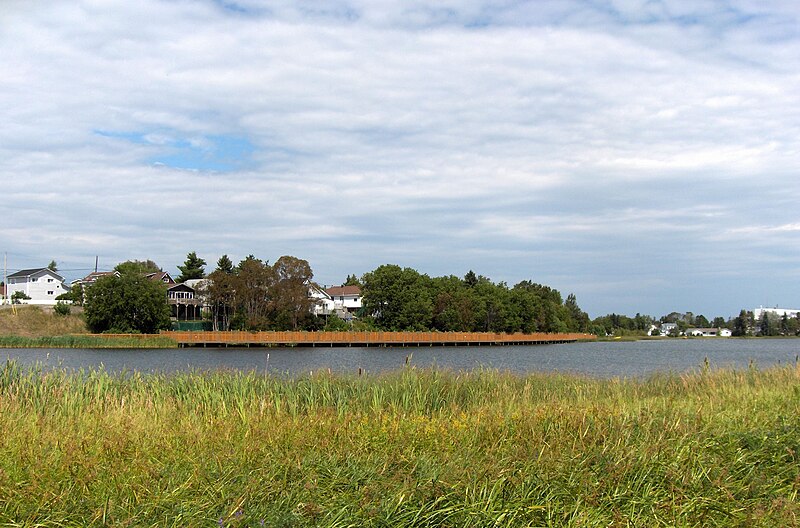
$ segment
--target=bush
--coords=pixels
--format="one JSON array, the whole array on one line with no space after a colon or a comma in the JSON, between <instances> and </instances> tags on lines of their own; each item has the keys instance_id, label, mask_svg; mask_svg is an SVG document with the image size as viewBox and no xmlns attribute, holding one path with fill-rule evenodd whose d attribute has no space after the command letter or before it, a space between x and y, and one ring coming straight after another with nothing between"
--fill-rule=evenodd
<instances>
[{"instance_id":1,"label":"bush","mask_svg":"<svg viewBox=\"0 0 800 528\"><path fill-rule=\"evenodd\" d=\"M54 307L54 314L61 316L65 316L70 315L71 311L71 306L67 303L62 301L58 301Z\"/></svg>"}]
</instances>

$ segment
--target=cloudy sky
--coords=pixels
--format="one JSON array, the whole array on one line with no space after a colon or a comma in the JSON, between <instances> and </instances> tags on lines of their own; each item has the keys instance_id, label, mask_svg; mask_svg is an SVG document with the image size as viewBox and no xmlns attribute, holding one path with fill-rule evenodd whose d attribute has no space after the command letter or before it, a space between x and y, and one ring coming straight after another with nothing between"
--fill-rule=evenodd
<instances>
[{"instance_id":1,"label":"cloudy sky","mask_svg":"<svg viewBox=\"0 0 800 528\"><path fill-rule=\"evenodd\" d=\"M126 259L151 259L170 272L193 250L212 265L222 253L237 261L249 254L273 261L285 253L309 260L319 283L335 284L390 262L432 275L478 273L511 284L527 278L575 295L592 317L611 312L660 316L675 310L727 317L762 304L800 308L800 5L796 0L536 0L406 0L263 1L259 0L0 1L0 251L7 253L9 270L43 266L55 258L67 279L85 275L98 259L105 270Z\"/></svg>"}]
</instances>

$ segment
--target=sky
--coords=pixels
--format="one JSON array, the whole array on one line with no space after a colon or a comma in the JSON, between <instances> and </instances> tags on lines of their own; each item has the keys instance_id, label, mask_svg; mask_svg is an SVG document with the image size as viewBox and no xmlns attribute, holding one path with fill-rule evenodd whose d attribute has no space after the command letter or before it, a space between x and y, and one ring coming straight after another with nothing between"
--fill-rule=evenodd
<instances>
[{"instance_id":1,"label":"sky","mask_svg":"<svg viewBox=\"0 0 800 528\"><path fill-rule=\"evenodd\" d=\"M609 313L662 315L675 311L729 317L761 305L800 308L800 5L796 0L536 0L404 0L263 1L259 0L80 0L39 2L0 0L0 246L10 271L47 265L53 258L67 279L82 277L94 268L109 269L121 261L150 259L172 273L192 250L213 266L223 253L236 262L250 254L273 262L285 254L309 260L318 283L333 285L391 262L432 276L463 275L470 270L509 285L528 279L573 294L592 318Z\"/></svg>"}]
</instances>

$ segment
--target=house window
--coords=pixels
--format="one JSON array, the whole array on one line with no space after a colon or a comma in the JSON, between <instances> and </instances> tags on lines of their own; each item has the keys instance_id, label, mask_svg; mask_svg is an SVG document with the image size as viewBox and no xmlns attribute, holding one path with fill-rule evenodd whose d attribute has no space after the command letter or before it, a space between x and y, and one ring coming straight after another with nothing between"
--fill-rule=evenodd
<instances>
[{"instance_id":1,"label":"house window","mask_svg":"<svg viewBox=\"0 0 800 528\"><path fill-rule=\"evenodd\" d=\"M47 291L47 295L54 295L54 291Z\"/></svg>"},{"instance_id":2,"label":"house window","mask_svg":"<svg viewBox=\"0 0 800 528\"><path fill-rule=\"evenodd\" d=\"M49 283L53 282L54 279L50 278L48 278L47 281Z\"/></svg>"},{"instance_id":3,"label":"house window","mask_svg":"<svg viewBox=\"0 0 800 528\"><path fill-rule=\"evenodd\" d=\"M31 282L37 282L38 278L37 278L33 277L35 278L31 278Z\"/></svg>"}]
</instances>

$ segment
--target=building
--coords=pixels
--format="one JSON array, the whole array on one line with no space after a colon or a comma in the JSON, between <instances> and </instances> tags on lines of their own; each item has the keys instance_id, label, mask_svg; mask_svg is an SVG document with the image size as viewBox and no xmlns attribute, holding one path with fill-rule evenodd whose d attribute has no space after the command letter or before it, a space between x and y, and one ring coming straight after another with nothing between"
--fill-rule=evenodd
<instances>
[{"instance_id":1,"label":"building","mask_svg":"<svg viewBox=\"0 0 800 528\"><path fill-rule=\"evenodd\" d=\"M197 297L195 289L186 283L175 284L167 285L167 301L170 306L171 313L171 317L178 321L194 321L202 319L202 311L203 301Z\"/></svg>"},{"instance_id":2,"label":"building","mask_svg":"<svg viewBox=\"0 0 800 528\"><path fill-rule=\"evenodd\" d=\"M777 319L781 318L785 315L790 318L797 318L800 313L800 309L774 308L765 308L762 306L753 310L754 319L757 321L761 320L764 313L769 314L770 318L774 317Z\"/></svg>"},{"instance_id":3,"label":"building","mask_svg":"<svg viewBox=\"0 0 800 528\"><path fill-rule=\"evenodd\" d=\"M361 289L357 286L340 286L323 289L316 287L311 287L309 293L310 298L313 300L314 304L312 311L314 315L319 316L337 315L338 317L347 321L351 321L362 305Z\"/></svg>"},{"instance_id":4,"label":"building","mask_svg":"<svg viewBox=\"0 0 800 528\"><path fill-rule=\"evenodd\" d=\"M327 288L325 291L334 304L334 308L340 308L346 310L352 314L360 310L362 306L362 301L361 290L359 286L340 286Z\"/></svg>"},{"instance_id":5,"label":"building","mask_svg":"<svg viewBox=\"0 0 800 528\"><path fill-rule=\"evenodd\" d=\"M45 305L56 305L57 297L69 291L69 287L64 284L64 277L48 268L23 269L7 276L8 282L7 287L8 297L12 299L16 292L21 292L30 299L21 300L23 304Z\"/></svg>"},{"instance_id":6,"label":"building","mask_svg":"<svg viewBox=\"0 0 800 528\"><path fill-rule=\"evenodd\" d=\"M677 323L662 323L660 328L660 332L662 336L666 336L672 334L670 333L678 332L678 327Z\"/></svg>"},{"instance_id":7,"label":"building","mask_svg":"<svg viewBox=\"0 0 800 528\"><path fill-rule=\"evenodd\" d=\"M99 279L106 276L114 275L118 277L121 275L117 271L99 272L95 271L86 276L81 279L77 279L71 282L71 288L78 286L85 288L92 285Z\"/></svg>"},{"instance_id":8,"label":"building","mask_svg":"<svg viewBox=\"0 0 800 528\"><path fill-rule=\"evenodd\" d=\"M151 280L161 282L168 286L176 284L176 283L173 279L168 272L159 271L154 273L146 274L145 277Z\"/></svg>"},{"instance_id":9,"label":"building","mask_svg":"<svg viewBox=\"0 0 800 528\"><path fill-rule=\"evenodd\" d=\"M724 328L690 328L686 330L685 335L689 336L698 337L731 337L732 333L730 329Z\"/></svg>"}]
</instances>

